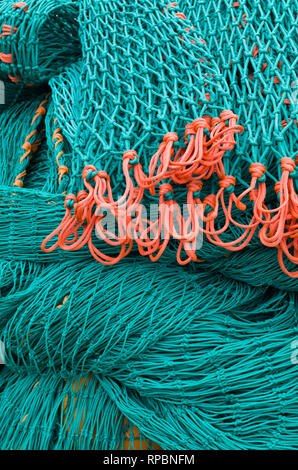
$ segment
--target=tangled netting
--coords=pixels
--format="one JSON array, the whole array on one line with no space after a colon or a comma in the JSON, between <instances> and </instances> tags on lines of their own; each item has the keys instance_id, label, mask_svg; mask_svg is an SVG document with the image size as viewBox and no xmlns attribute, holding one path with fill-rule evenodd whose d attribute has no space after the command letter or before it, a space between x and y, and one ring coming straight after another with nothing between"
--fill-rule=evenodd
<instances>
[{"instance_id":1,"label":"tangled netting","mask_svg":"<svg viewBox=\"0 0 298 470\"><path fill-rule=\"evenodd\" d=\"M297 0L182 0L170 3L162 0L28 0L24 2L0 1L0 294L0 359L5 347L4 366L0 371L0 449L298 449L297 401L298 383L298 302L297 269L298 256L297 47ZM117 222L113 232L106 219Z\"/></svg>"}]
</instances>

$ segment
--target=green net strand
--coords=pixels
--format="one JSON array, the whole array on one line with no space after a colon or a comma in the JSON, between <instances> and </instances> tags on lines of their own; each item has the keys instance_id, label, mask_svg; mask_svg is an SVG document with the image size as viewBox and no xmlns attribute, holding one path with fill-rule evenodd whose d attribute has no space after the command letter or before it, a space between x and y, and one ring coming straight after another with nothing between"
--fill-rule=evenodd
<instances>
[{"instance_id":1,"label":"green net strand","mask_svg":"<svg viewBox=\"0 0 298 470\"><path fill-rule=\"evenodd\" d=\"M52 154L49 150L44 138L38 150L34 155L28 167L26 175L24 179L24 185L23 187L31 190L38 194L38 192L45 192L49 194L53 194L53 182L55 178L56 174L56 164L53 170L53 165Z\"/></svg>"},{"instance_id":2,"label":"green net strand","mask_svg":"<svg viewBox=\"0 0 298 470\"><path fill-rule=\"evenodd\" d=\"M45 82L58 73L69 63L73 62L79 57L81 50L78 36L77 7L77 2L70 0L49 0L45 2L41 0L29 0L25 2L3 1L0 6L0 19L2 27L1 36L0 69L2 75L6 75L13 83L19 83L28 86Z\"/></svg>"},{"instance_id":3,"label":"green net strand","mask_svg":"<svg viewBox=\"0 0 298 470\"><path fill-rule=\"evenodd\" d=\"M251 250L243 250L232 255L220 256L220 252L216 257L207 258L205 262L205 268L224 274L228 278L230 278L243 281L255 287L266 290L270 286L275 288L298 293L297 281L281 271L276 261L276 255L273 250L254 246ZM192 269L201 269L195 263Z\"/></svg>"},{"instance_id":4,"label":"green net strand","mask_svg":"<svg viewBox=\"0 0 298 470\"><path fill-rule=\"evenodd\" d=\"M11 107L15 104L21 102L32 101L38 96L45 96L49 92L48 83L28 87L23 84L11 82L5 75L2 75L0 70L0 111L4 111Z\"/></svg>"},{"instance_id":5,"label":"green net strand","mask_svg":"<svg viewBox=\"0 0 298 470\"><path fill-rule=\"evenodd\" d=\"M38 190L6 186L2 186L1 190L0 203L1 207L0 214L1 221L0 226L1 234L1 259L24 260L49 263L54 262L60 263L74 257L73 253L67 253L60 251L51 254L41 251L41 243L53 226L59 223L64 211L64 196ZM74 255L77 260L82 259L90 258L89 249L84 249Z\"/></svg>"}]
</instances>

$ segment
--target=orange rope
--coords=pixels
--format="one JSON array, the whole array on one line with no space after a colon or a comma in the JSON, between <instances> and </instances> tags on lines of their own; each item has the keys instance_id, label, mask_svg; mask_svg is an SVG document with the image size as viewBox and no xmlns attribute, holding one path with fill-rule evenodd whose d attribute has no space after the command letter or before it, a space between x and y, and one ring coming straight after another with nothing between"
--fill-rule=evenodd
<instances>
[{"instance_id":1,"label":"orange rope","mask_svg":"<svg viewBox=\"0 0 298 470\"><path fill-rule=\"evenodd\" d=\"M149 164L148 176L144 173L140 158L134 150L126 151L123 155L123 172L127 186L119 200L114 200L109 175L104 171L98 171L92 164L85 167L82 176L86 188L77 195L68 195L65 200L65 215L59 227L43 241L42 249L48 253L59 247L65 250L78 250L87 244L93 257L104 264L116 264L130 252L135 241L141 256L149 256L152 261L158 260L165 250L171 237L178 239L177 259L180 265L195 261L200 262L195 253L196 238L200 232L204 233L209 241L230 251L239 251L248 245L260 225L259 238L264 245L277 248L279 261L284 272L283 255L296 264L298 263L298 236L297 215L298 200L291 176L297 164L288 156L281 159L282 178L275 187L280 195L280 203L278 208L269 210L264 203L266 195L265 167L260 161L250 165L251 182L248 188L237 197L234 192L237 180L231 175L226 175L222 159L226 151L233 149L236 144L235 134L243 131L243 126L237 125L238 117L228 109L221 113L220 118L211 118L207 116L197 119L185 127L185 148L174 149L178 138L177 133L171 132L166 134ZM155 196L157 186L159 191L159 206L158 219L153 222L143 216L141 204L145 189ZM253 203L253 216L248 224L241 224L235 221L231 215L233 204L241 211L246 211L246 206L241 200L248 195ZM179 206L174 199L174 191L171 182L180 185L186 185L188 190L187 201L189 213L185 222ZM219 191L215 194L210 194L201 202L200 195L204 181L214 174L219 177ZM105 255L95 247L92 241L92 233L95 227L98 238L106 243L120 249L115 257ZM231 242L224 242L220 237L231 224L244 229L243 234ZM109 210L117 221L118 235L104 228L103 223L104 219L103 210ZM216 230L216 221L220 209L224 212L225 220L224 226ZM54 134L57 146L61 141L62 137L58 128ZM45 246L56 235L58 239L49 249ZM297 278L297 273L286 272L289 276ZM197 209L200 204L204 208L201 215ZM186 259L181 259L182 250L187 254ZM227 207L224 196L228 191L228 202ZM201 218L205 226L201 228L198 222ZM131 170L137 186L133 181L130 175Z\"/></svg>"}]
</instances>

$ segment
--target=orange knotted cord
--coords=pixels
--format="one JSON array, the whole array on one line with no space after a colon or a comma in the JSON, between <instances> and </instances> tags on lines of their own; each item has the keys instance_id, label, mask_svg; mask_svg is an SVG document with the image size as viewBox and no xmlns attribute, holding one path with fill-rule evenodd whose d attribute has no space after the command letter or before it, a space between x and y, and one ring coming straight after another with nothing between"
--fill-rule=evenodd
<instances>
[{"instance_id":1,"label":"orange knotted cord","mask_svg":"<svg viewBox=\"0 0 298 470\"><path fill-rule=\"evenodd\" d=\"M178 140L177 133L171 132L166 134L149 164L148 177L144 172L137 153L132 150L124 152L122 169L126 184L124 193L118 200L114 200L110 179L106 171L99 171L92 165L85 167L82 175L86 190L80 192L74 201L72 196L66 202L66 214L58 228L45 241L42 248L54 236L58 235L58 241L47 252L59 246L66 250L77 250L87 244L93 257L104 264L115 264L129 254L135 241L141 256L149 256L152 261L158 260L164 252L171 237L178 239L177 258L179 264L186 264L192 261L197 261L195 244L196 238L200 231L204 233L209 241L231 251L238 251L247 246L260 225L259 238L264 245L277 247L279 261L284 272L293 277L296 273L288 273L283 263L284 254L294 263L298 263L298 254L297 197L291 175L295 168L295 161L286 157L281 160L282 179L276 184L276 189L280 196L279 208L269 209L265 206L266 184L264 180L266 169L262 163L256 162L250 165L251 181L250 186L237 197L234 192L236 181L232 175L226 175L223 160L224 153L236 145L235 134L243 131L243 126L237 125L238 117L228 109L221 113L220 118L211 118L207 115L195 120L186 126L185 135L185 148L174 149L174 145ZM154 196L155 193L159 185L159 202L158 219L152 222L143 216L141 203L146 189ZM241 200L248 195L253 204L253 215L249 223L245 224L235 221L231 215L233 204L241 211L246 210L246 206ZM173 189L170 182L187 187L188 217L184 220L179 206L173 198ZM120 246L120 251L116 257L105 255L95 247L92 241L92 232L95 227L97 237L110 246ZM219 189L217 193L207 195L202 202L199 195L204 181L215 174L219 177ZM118 223L118 236L103 226L104 219L102 212L105 208L110 210ZM231 224L244 229L243 234L231 242L223 242L219 236L227 230ZM214 228L220 207L224 213L225 219L224 225L219 229ZM200 214L196 211L199 205L203 206L202 220L206 228L199 226ZM225 190L229 193L227 207L225 200ZM135 187L130 175L132 169L136 185ZM181 258L182 248L187 256L185 260ZM73 216L67 204L73 205ZM290 254L290 249L294 249L294 254Z\"/></svg>"}]
</instances>

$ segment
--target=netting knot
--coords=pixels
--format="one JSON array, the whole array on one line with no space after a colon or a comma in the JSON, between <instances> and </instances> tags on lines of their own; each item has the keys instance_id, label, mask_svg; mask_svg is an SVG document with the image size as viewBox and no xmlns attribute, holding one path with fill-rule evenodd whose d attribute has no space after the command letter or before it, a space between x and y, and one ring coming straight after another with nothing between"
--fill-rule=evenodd
<instances>
[{"instance_id":1,"label":"netting knot","mask_svg":"<svg viewBox=\"0 0 298 470\"><path fill-rule=\"evenodd\" d=\"M253 163L250 166L249 172L251 173L252 177L257 178L261 178L265 175L266 171L266 167L261 163L257 162Z\"/></svg>"},{"instance_id":2,"label":"netting knot","mask_svg":"<svg viewBox=\"0 0 298 470\"><path fill-rule=\"evenodd\" d=\"M77 202L80 202L87 198L88 194L87 191L83 190L81 190L77 195Z\"/></svg>"},{"instance_id":3,"label":"netting knot","mask_svg":"<svg viewBox=\"0 0 298 470\"><path fill-rule=\"evenodd\" d=\"M209 129L209 126L207 120L204 118L196 118L192 123L193 128L196 133L199 129Z\"/></svg>"},{"instance_id":4,"label":"netting knot","mask_svg":"<svg viewBox=\"0 0 298 470\"><path fill-rule=\"evenodd\" d=\"M59 168L58 175L61 177L65 175L65 174L69 174L69 170L67 166L63 165L60 165Z\"/></svg>"},{"instance_id":5,"label":"netting knot","mask_svg":"<svg viewBox=\"0 0 298 470\"><path fill-rule=\"evenodd\" d=\"M211 127L213 128L221 122L221 120L217 117L213 117L211 120Z\"/></svg>"},{"instance_id":6,"label":"netting knot","mask_svg":"<svg viewBox=\"0 0 298 470\"><path fill-rule=\"evenodd\" d=\"M166 134L165 134L163 138L163 141L166 143L173 142L177 142L178 140L178 136L176 132L170 132Z\"/></svg>"},{"instance_id":7,"label":"netting knot","mask_svg":"<svg viewBox=\"0 0 298 470\"><path fill-rule=\"evenodd\" d=\"M32 146L30 142L26 141L22 146L21 148L27 152L29 152L30 154L32 147Z\"/></svg>"},{"instance_id":8,"label":"netting knot","mask_svg":"<svg viewBox=\"0 0 298 470\"><path fill-rule=\"evenodd\" d=\"M202 189L203 185L203 182L200 180L192 180L194 181L190 181L187 185L187 189L192 192L194 197L199 197L199 195L197 196L195 196L196 192L198 195L199 193Z\"/></svg>"},{"instance_id":9,"label":"netting knot","mask_svg":"<svg viewBox=\"0 0 298 470\"><path fill-rule=\"evenodd\" d=\"M281 159L281 167L282 171L287 171L290 173L294 172L295 168L295 163L292 159L288 157L285 157Z\"/></svg>"}]
</instances>

